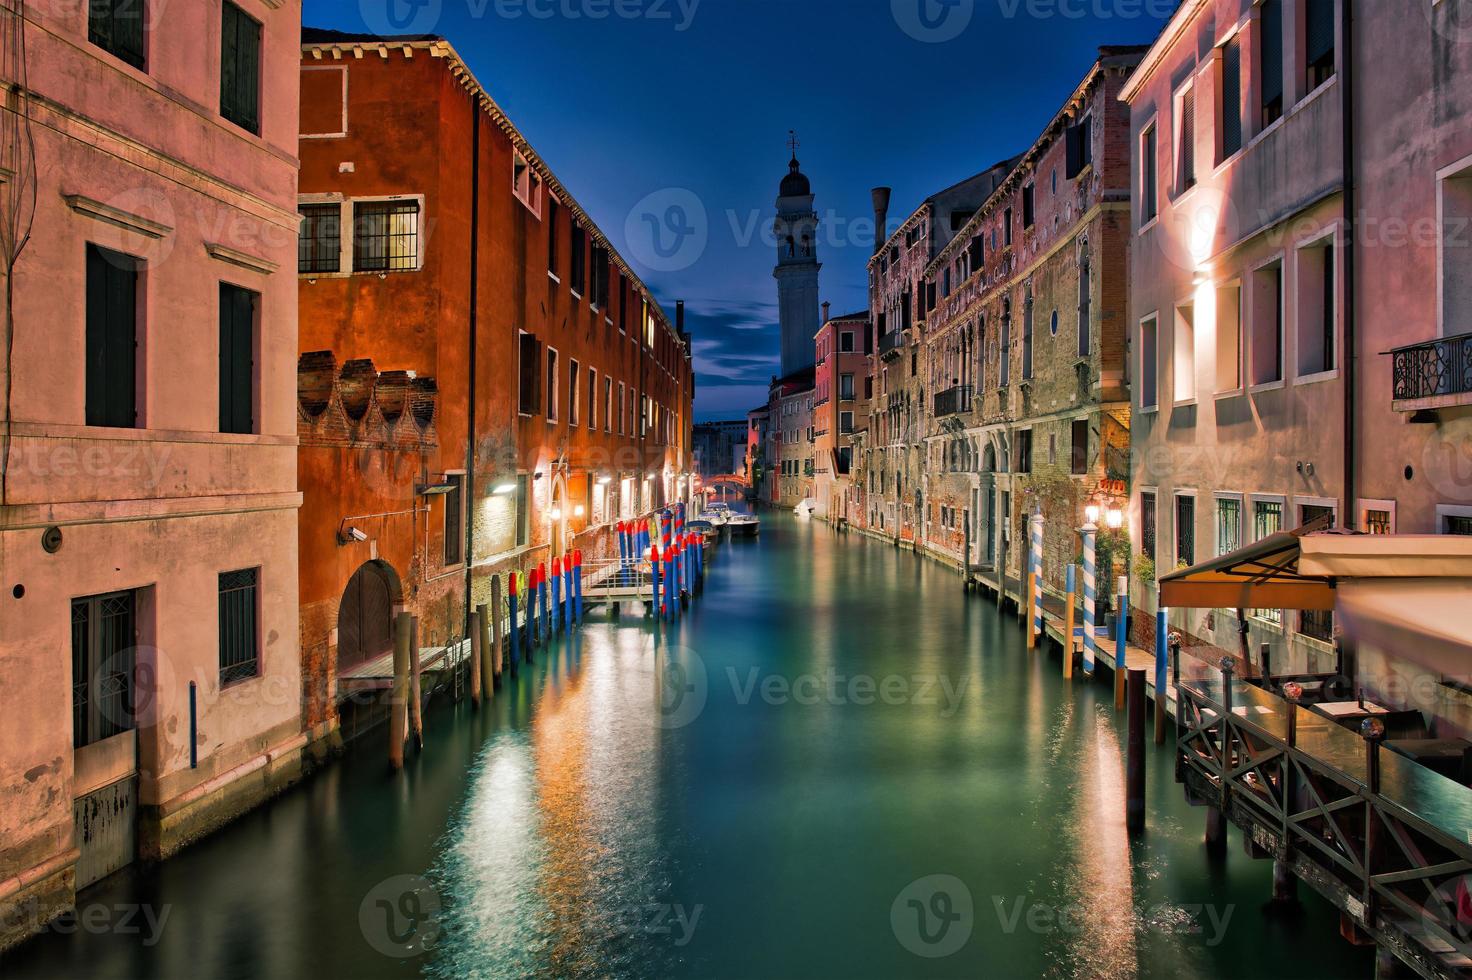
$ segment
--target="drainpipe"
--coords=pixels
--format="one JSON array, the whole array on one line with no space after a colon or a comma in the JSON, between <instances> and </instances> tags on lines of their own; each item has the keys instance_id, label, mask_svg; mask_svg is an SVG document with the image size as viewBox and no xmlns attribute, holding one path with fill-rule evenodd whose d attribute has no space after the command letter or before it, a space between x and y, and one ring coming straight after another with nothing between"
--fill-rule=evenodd
<instances>
[{"instance_id":1,"label":"drainpipe","mask_svg":"<svg viewBox=\"0 0 1472 980\"><path fill-rule=\"evenodd\" d=\"M471 627L470 615L473 604L473 543L477 431L476 420L478 362L477 358L478 306L479 185L481 142L480 103L472 97L471 104L473 129L472 146L469 266L470 270L468 330L468 383L466 473L464 500L465 515L464 526L465 543L464 547L466 599L463 620L464 632L467 636Z\"/></svg>"},{"instance_id":2,"label":"drainpipe","mask_svg":"<svg viewBox=\"0 0 1472 980\"><path fill-rule=\"evenodd\" d=\"M1344 250L1344 406L1345 428L1344 486L1345 502L1341 525L1353 530L1358 522L1356 503L1357 449L1357 366L1356 291L1358 203L1356 186L1357 172L1355 159L1356 141L1355 121L1354 0L1342 0L1342 55L1344 208L1346 216L1346 246Z\"/></svg>"}]
</instances>

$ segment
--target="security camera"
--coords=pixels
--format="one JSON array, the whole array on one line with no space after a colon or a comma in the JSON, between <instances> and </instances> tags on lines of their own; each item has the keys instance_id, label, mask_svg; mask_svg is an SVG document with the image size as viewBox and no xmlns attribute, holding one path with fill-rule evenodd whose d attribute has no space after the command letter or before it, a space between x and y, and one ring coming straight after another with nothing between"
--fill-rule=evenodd
<instances>
[{"instance_id":1,"label":"security camera","mask_svg":"<svg viewBox=\"0 0 1472 980\"><path fill-rule=\"evenodd\" d=\"M339 543L345 545L354 542L364 542L368 540L368 535L363 531L356 527L347 527L338 534Z\"/></svg>"}]
</instances>

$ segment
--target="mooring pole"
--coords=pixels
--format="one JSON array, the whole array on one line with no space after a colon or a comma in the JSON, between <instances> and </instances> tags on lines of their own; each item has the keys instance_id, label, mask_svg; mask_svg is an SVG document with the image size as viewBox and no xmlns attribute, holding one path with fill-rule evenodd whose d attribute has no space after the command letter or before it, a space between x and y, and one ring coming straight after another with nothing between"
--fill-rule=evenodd
<instances>
[{"instance_id":1,"label":"mooring pole","mask_svg":"<svg viewBox=\"0 0 1472 980\"><path fill-rule=\"evenodd\" d=\"M514 570L508 574L508 599L510 615L510 621L509 634L511 647L509 661L510 671L515 677L517 662L520 652L520 629L517 622L518 604L518 573Z\"/></svg>"},{"instance_id":2,"label":"mooring pole","mask_svg":"<svg viewBox=\"0 0 1472 980\"><path fill-rule=\"evenodd\" d=\"M1065 620L1063 638L1063 676L1065 680L1070 680L1073 674L1074 640L1076 613L1077 567L1071 563L1065 569L1066 585Z\"/></svg>"},{"instance_id":3,"label":"mooring pole","mask_svg":"<svg viewBox=\"0 0 1472 980\"><path fill-rule=\"evenodd\" d=\"M570 552L565 558L563 564L564 593L563 622L565 631L571 632L574 620L574 585L573 556L574 552Z\"/></svg>"},{"instance_id":4,"label":"mooring pole","mask_svg":"<svg viewBox=\"0 0 1472 980\"><path fill-rule=\"evenodd\" d=\"M1161 606L1157 609L1155 647L1155 684L1156 700L1154 734L1154 744L1160 745L1165 743L1165 718L1168 707L1167 665L1168 657L1168 615L1165 607Z\"/></svg>"},{"instance_id":5,"label":"mooring pole","mask_svg":"<svg viewBox=\"0 0 1472 980\"><path fill-rule=\"evenodd\" d=\"M470 632L469 640L470 646L469 669L472 706L476 711L480 708L482 697L482 651L481 610L471 610L469 626Z\"/></svg>"},{"instance_id":6,"label":"mooring pole","mask_svg":"<svg viewBox=\"0 0 1472 980\"><path fill-rule=\"evenodd\" d=\"M410 649L412 626L410 613L401 611L395 618L394 654L393 661L394 676L389 701L390 714L389 735L389 763L392 770L402 770L404 760L404 744L407 739Z\"/></svg>"},{"instance_id":7,"label":"mooring pole","mask_svg":"<svg viewBox=\"0 0 1472 980\"><path fill-rule=\"evenodd\" d=\"M581 549L574 552L575 570L574 582L576 591L576 622L581 625L583 617L583 566Z\"/></svg>"},{"instance_id":8,"label":"mooring pole","mask_svg":"<svg viewBox=\"0 0 1472 980\"><path fill-rule=\"evenodd\" d=\"M1128 576L1120 576L1118 580L1118 595L1116 631L1115 679L1116 697L1116 709L1121 710L1125 708L1126 692L1128 625Z\"/></svg>"},{"instance_id":9,"label":"mooring pole","mask_svg":"<svg viewBox=\"0 0 1472 980\"><path fill-rule=\"evenodd\" d=\"M657 619L662 615L660 607L660 560L659 549L657 545L651 545L650 550L651 578L651 592L650 615Z\"/></svg>"},{"instance_id":10,"label":"mooring pole","mask_svg":"<svg viewBox=\"0 0 1472 980\"><path fill-rule=\"evenodd\" d=\"M410 672L410 714L416 751L423 751L423 730L422 707L420 634L418 616L414 616L411 621Z\"/></svg>"},{"instance_id":11,"label":"mooring pole","mask_svg":"<svg viewBox=\"0 0 1472 980\"><path fill-rule=\"evenodd\" d=\"M546 563L542 562L538 566L538 576L539 604L542 621L541 626L542 635L547 643L551 643L553 639L553 625L551 605L549 599L549 592L548 571Z\"/></svg>"},{"instance_id":12,"label":"mooring pole","mask_svg":"<svg viewBox=\"0 0 1472 980\"><path fill-rule=\"evenodd\" d=\"M562 631L563 608L561 599L562 589L562 561L560 557L553 557L551 562L550 577L550 583L552 599L551 610L551 628L549 635L555 634Z\"/></svg>"},{"instance_id":13,"label":"mooring pole","mask_svg":"<svg viewBox=\"0 0 1472 980\"><path fill-rule=\"evenodd\" d=\"M667 542L664 554L665 559L664 574L664 588L667 619L672 622L676 619L679 605L678 584L675 572L675 547Z\"/></svg>"},{"instance_id":14,"label":"mooring pole","mask_svg":"<svg viewBox=\"0 0 1472 980\"><path fill-rule=\"evenodd\" d=\"M1146 708L1145 671L1141 669L1128 670L1127 682L1128 702L1127 784L1127 827L1130 832L1137 833L1145 829L1146 816L1145 797L1145 714Z\"/></svg>"},{"instance_id":15,"label":"mooring pole","mask_svg":"<svg viewBox=\"0 0 1472 980\"><path fill-rule=\"evenodd\" d=\"M500 616L502 607L500 582L499 577L492 577L492 602L489 608L485 603L477 607L480 621L481 697L486 702L492 700L500 668L501 650L501 635Z\"/></svg>"},{"instance_id":16,"label":"mooring pole","mask_svg":"<svg viewBox=\"0 0 1472 980\"><path fill-rule=\"evenodd\" d=\"M1031 519L1031 545L1033 573L1031 587L1031 597L1032 615L1029 621L1029 631L1033 646L1041 644L1044 638L1043 571L1044 520L1041 513L1035 513Z\"/></svg>"},{"instance_id":17,"label":"mooring pole","mask_svg":"<svg viewBox=\"0 0 1472 980\"><path fill-rule=\"evenodd\" d=\"M1081 530L1083 541L1084 611L1084 627L1083 648L1084 670L1086 674L1093 675L1095 668L1097 638L1095 625L1096 603L1096 547L1097 527L1090 521Z\"/></svg>"}]
</instances>

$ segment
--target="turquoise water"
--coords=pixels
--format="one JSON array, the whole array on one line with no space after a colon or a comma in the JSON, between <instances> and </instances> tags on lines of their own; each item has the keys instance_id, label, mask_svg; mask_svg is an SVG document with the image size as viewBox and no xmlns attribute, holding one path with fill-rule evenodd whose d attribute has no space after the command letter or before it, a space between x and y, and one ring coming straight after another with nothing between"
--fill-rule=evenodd
<instances>
[{"instance_id":1,"label":"turquoise water","mask_svg":"<svg viewBox=\"0 0 1472 980\"><path fill-rule=\"evenodd\" d=\"M386 775L377 732L313 781L154 870L125 872L82 895L81 905L108 910L110 927L43 936L0 964L0 976L852 977L1366 977L1373 958L1338 939L1336 913L1305 889L1303 908L1291 917L1268 910L1271 864L1247 859L1235 832L1225 859L1210 859L1201 842L1205 812L1186 807L1167 750L1149 750L1147 833L1132 841L1124 829L1124 724L1107 683L1063 682L1055 655L1027 654L1015 619L963 591L954 573L888 546L783 515L767 515L761 540L725 544L711 566L707 593L680 623L653 629L629 610L620 624L595 614L579 635L544 653L481 714L442 704L427 714L427 747L399 778ZM120 907L149 909L139 933L119 931Z\"/></svg>"}]
</instances>

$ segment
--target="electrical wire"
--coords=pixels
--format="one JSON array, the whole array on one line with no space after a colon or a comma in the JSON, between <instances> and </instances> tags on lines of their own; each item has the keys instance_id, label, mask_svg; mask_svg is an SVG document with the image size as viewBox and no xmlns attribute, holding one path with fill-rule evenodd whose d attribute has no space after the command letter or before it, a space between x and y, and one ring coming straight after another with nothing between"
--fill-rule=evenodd
<instances>
[{"instance_id":1,"label":"electrical wire","mask_svg":"<svg viewBox=\"0 0 1472 980\"><path fill-rule=\"evenodd\" d=\"M25 0L12 0L0 4L0 78L10 77L10 104L0 108L4 115L0 127L0 165L11 172L0 206L0 259L4 265L4 410L3 427L0 431L0 507L8 503L8 485L13 425L14 270L30 239L35 216L37 196L36 154L31 116L26 35Z\"/></svg>"}]
</instances>

